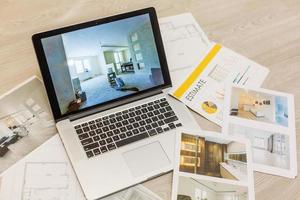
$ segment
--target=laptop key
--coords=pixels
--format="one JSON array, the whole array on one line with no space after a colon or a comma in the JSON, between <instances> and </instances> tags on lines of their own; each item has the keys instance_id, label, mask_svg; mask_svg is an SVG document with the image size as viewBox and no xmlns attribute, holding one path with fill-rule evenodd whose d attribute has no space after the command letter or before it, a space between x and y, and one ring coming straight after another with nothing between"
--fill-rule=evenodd
<instances>
[{"instance_id":1,"label":"laptop key","mask_svg":"<svg viewBox=\"0 0 300 200\"><path fill-rule=\"evenodd\" d=\"M95 136L96 134L96 132L94 131L90 131L89 134L91 136Z\"/></svg>"},{"instance_id":2,"label":"laptop key","mask_svg":"<svg viewBox=\"0 0 300 200\"><path fill-rule=\"evenodd\" d=\"M161 105L159 106L164 107L169 105L167 101L165 101L159 104Z\"/></svg>"},{"instance_id":3,"label":"laptop key","mask_svg":"<svg viewBox=\"0 0 300 200\"><path fill-rule=\"evenodd\" d=\"M104 123L100 122L96 124L98 128L100 128L104 125L102 124Z\"/></svg>"},{"instance_id":4,"label":"laptop key","mask_svg":"<svg viewBox=\"0 0 300 200\"><path fill-rule=\"evenodd\" d=\"M100 135L101 139L103 139L107 138L107 135L104 133Z\"/></svg>"},{"instance_id":5,"label":"laptop key","mask_svg":"<svg viewBox=\"0 0 300 200\"><path fill-rule=\"evenodd\" d=\"M107 144L112 143L113 142L112 138L107 138L106 140Z\"/></svg>"},{"instance_id":6,"label":"laptop key","mask_svg":"<svg viewBox=\"0 0 300 200\"><path fill-rule=\"evenodd\" d=\"M162 130L166 131L169 131L170 129L171 128L167 127Z\"/></svg>"},{"instance_id":7,"label":"laptop key","mask_svg":"<svg viewBox=\"0 0 300 200\"><path fill-rule=\"evenodd\" d=\"M165 124L164 121L159 121L157 122L159 126L163 126Z\"/></svg>"},{"instance_id":8,"label":"laptop key","mask_svg":"<svg viewBox=\"0 0 300 200\"><path fill-rule=\"evenodd\" d=\"M97 129L96 132L97 134L101 134L102 132L102 130L101 129Z\"/></svg>"},{"instance_id":9,"label":"laptop key","mask_svg":"<svg viewBox=\"0 0 300 200\"><path fill-rule=\"evenodd\" d=\"M107 146L102 146L104 147L100 147L101 152L104 153L108 151L106 147Z\"/></svg>"},{"instance_id":10,"label":"laptop key","mask_svg":"<svg viewBox=\"0 0 300 200\"><path fill-rule=\"evenodd\" d=\"M140 126L139 131L142 132L146 131L145 127L141 127Z\"/></svg>"},{"instance_id":11,"label":"laptop key","mask_svg":"<svg viewBox=\"0 0 300 200\"><path fill-rule=\"evenodd\" d=\"M116 125L117 129L118 128L122 126L122 123L121 122L117 122Z\"/></svg>"},{"instance_id":12,"label":"laptop key","mask_svg":"<svg viewBox=\"0 0 300 200\"><path fill-rule=\"evenodd\" d=\"M99 141L100 139L100 137L99 136L95 136L93 137L94 141Z\"/></svg>"},{"instance_id":13,"label":"laptop key","mask_svg":"<svg viewBox=\"0 0 300 200\"><path fill-rule=\"evenodd\" d=\"M157 133L162 133L163 131L164 130L160 127L159 127L157 128L156 129Z\"/></svg>"},{"instance_id":14,"label":"laptop key","mask_svg":"<svg viewBox=\"0 0 300 200\"><path fill-rule=\"evenodd\" d=\"M133 135L132 131L128 131L127 133L126 131L126 135L129 137Z\"/></svg>"},{"instance_id":15,"label":"laptop key","mask_svg":"<svg viewBox=\"0 0 300 200\"><path fill-rule=\"evenodd\" d=\"M164 108L168 111L171 111L173 109L169 106L168 106Z\"/></svg>"},{"instance_id":16,"label":"laptop key","mask_svg":"<svg viewBox=\"0 0 300 200\"><path fill-rule=\"evenodd\" d=\"M167 124L178 120L177 116L173 116L171 117L166 119L163 121Z\"/></svg>"},{"instance_id":17,"label":"laptop key","mask_svg":"<svg viewBox=\"0 0 300 200\"><path fill-rule=\"evenodd\" d=\"M79 135L79 139L82 140L88 138L90 136L86 133Z\"/></svg>"},{"instance_id":18,"label":"laptop key","mask_svg":"<svg viewBox=\"0 0 300 200\"><path fill-rule=\"evenodd\" d=\"M138 134L139 132L139 130L137 129L133 129L132 131L134 135Z\"/></svg>"},{"instance_id":19,"label":"laptop key","mask_svg":"<svg viewBox=\"0 0 300 200\"><path fill-rule=\"evenodd\" d=\"M111 123L115 123L117 121L115 120L117 119L113 118L109 120L110 122Z\"/></svg>"},{"instance_id":20,"label":"laptop key","mask_svg":"<svg viewBox=\"0 0 300 200\"><path fill-rule=\"evenodd\" d=\"M138 123L142 126L146 125L146 122L145 121L141 121Z\"/></svg>"},{"instance_id":21,"label":"laptop key","mask_svg":"<svg viewBox=\"0 0 300 200\"><path fill-rule=\"evenodd\" d=\"M103 132L105 132L109 131L109 128L108 127L104 127L102 128Z\"/></svg>"},{"instance_id":22,"label":"laptop key","mask_svg":"<svg viewBox=\"0 0 300 200\"><path fill-rule=\"evenodd\" d=\"M99 147L99 146L98 142L97 142L84 146L84 150L87 151L91 150L95 148Z\"/></svg>"},{"instance_id":23,"label":"laptop key","mask_svg":"<svg viewBox=\"0 0 300 200\"><path fill-rule=\"evenodd\" d=\"M107 132L107 136L112 137L114 135L112 131L108 131L110 132Z\"/></svg>"},{"instance_id":24,"label":"laptop key","mask_svg":"<svg viewBox=\"0 0 300 200\"><path fill-rule=\"evenodd\" d=\"M164 116L167 118L175 115L176 114L172 111L170 111L165 113L164 112Z\"/></svg>"},{"instance_id":25,"label":"laptop key","mask_svg":"<svg viewBox=\"0 0 300 200\"><path fill-rule=\"evenodd\" d=\"M180 123L176 124L176 127L181 127L182 125L183 124Z\"/></svg>"},{"instance_id":26,"label":"laptop key","mask_svg":"<svg viewBox=\"0 0 300 200\"><path fill-rule=\"evenodd\" d=\"M83 122L82 127L88 126L88 123L84 123Z\"/></svg>"},{"instance_id":27,"label":"laptop key","mask_svg":"<svg viewBox=\"0 0 300 200\"><path fill-rule=\"evenodd\" d=\"M116 128L117 127L113 124L112 124L110 125L109 126L110 130L112 130Z\"/></svg>"},{"instance_id":28,"label":"laptop key","mask_svg":"<svg viewBox=\"0 0 300 200\"><path fill-rule=\"evenodd\" d=\"M83 130L82 129L78 129L76 130L77 134L79 134L83 133Z\"/></svg>"},{"instance_id":29,"label":"laptop key","mask_svg":"<svg viewBox=\"0 0 300 200\"><path fill-rule=\"evenodd\" d=\"M113 132L115 135L120 134L120 130L119 129L115 129L114 131L113 129Z\"/></svg>"},{"instance_id":30,"label":"laptop key","mask_svg":"<svg viewBox=\"0 0 300 200\"><path fill-rule=\"evenodd\" d=\"M106 121L103 121L104 126L105 125L109 125L109 121L108 120L104 120Z\"/></svg>"},{"instance_id":31,"label":"laptop key","mask_svg":"<svg viewBox=\"0 0 300 200\"><path fill-rule=\"evenodd\" d=\"M150 136L145 132L140 134L139 134L128 138L123 140L118 141L116 142L116 146L119 147L135 142L146 138Z\"/></svg>"},{"instance_id":32,"label":"laptop key","mask_svg":"<svg viewBox=\"0 0 300 200\"><path fill-rule=\"evenodd\" d=\"M81 141L82 145L86 145L92 143L93 143L93 139L92 138L88 138L86 139L85 139Z\"/></svg>"},{"instance_id":33,"label":"laptop key","mask_svg":"<svg viewBox=\"0 0 300 200\"><path fill-rule=\"evenodd\" d=\"M113 135L113 140L116 141L120 140L119 136L115 135L114 137Z\"/></svg>"},{"instance_id":34,"label":"laptop key","mask_svg":"<svg viewBox=\"0 0 300 200\"><path fill-rule=\"evenodd\" d=\"M172 123L168 124L168 125L171 129L175 129L177 127Z\"/></svg>"},{"instance_id":35,"label":"laptop key","mask_svg":"<svg viewBox=\"0 0 300 200\"><path fill-rule=\"evenodd\" d=\"M103 146L107 143L106 142L105 140L101 140L100 142L99 140L99 144L102 146Z\"/></svg>"},{"instance_id":36,"label":"laptop key","mask_svg":"<svg viewBox=\"0 0 300 200\"><path fill-rule=\"evenodd\" d=\"M102 153L101 152L99 148L97 148L93 150L94 155L98 155Z\"/></svg>"},{"instance_id":37,"label":"laptop key","mask_svg":"<svg viewBox=\"0 0 300 200\"><path fill-rule=\"evenodd\" d=\"M118 136L122 139L126 138L126 137L125 133L123 133Z\"/></svg>"},{"instance_id":38,"label":"laptop key","mask_svg":"<svg viewBox=\"0 0 300 200\"><path fill-rule=\"evenodd\" d=\"M151 125L147 125L144 127L148 130L152 129Z\"/></svg>"},{"instance_id":39,"label":"laptop key","mask_svg":"<svg viewBox=\"0 0 300 200\"><path fill-rule=\"evenodd\" d=\"M120 130L121 132L125 132L127 129L125 127L121 127Z\"/></svg>"},{"instance_id":40,"label":"laptop key","mask_svg":"<svg viewBox=\"0 0 300 200\"><path fill-rule=\"evenodd\" d=\"M86 132L90 131L90 128L88 127L83 127L83 131Z\"/></svg>"},{"instance_id":41,"label":"laptop key","mask_svg":"<svg viewBox=\"0 0 300 200\"><path fill-rule=\"evenodd\" d=\"M142 114L141 117L143 119L145 119L149 117L145 114Z\"/></svg>"},{"instance_id":42,"label":"laptop key","mask_svg":"<svg viewBox=\"0 0 300 200\"><path fill-rule=\"evenodd\" d=\"M87 151L86 154L88 158L95 156L94 155L92 151Z\"/></svg>"},{"instance_id":43,"label":"laptop key","mask_svg":"<svg viewBox=\"0 0 300 200\"><path fill-rule=\"evenodd\" d=\"M135 128L139 127L139 124L138 123L134 123L133 126Z\"/></svg>"},{"instance_id":44,"label":"laptop key","mask_svg":"<svg viewBox=\"0 0 300 200\"><path fill-rule=\"evenodd\" d=\"M151 124L152 128L157 128L158 126L158 124L157 123L153 123Z\"/></svg>"},{"instance_id":45,"label":"laptop key","mask_svg":"<svg viewBox=\"0 0 300 200\"><path fill-rule=\"evenodd\" d=\"M134 118L130 118L128 121L130 122L128 123L134 123L135 122Z\"/></svg>"},{"instance_id":46,"label":"laptop key","mask_svg":"<svg viewBox=\"0 0 300 200\"><path fill-rule=\"evenodd\" d=\"M96 122L92 120L93 121L89 121L88 124L92 125L93 124Z\"/></svg>"},{"instance_id":47,"label":"laptop key","mask_svg":"<svg viewBox=\"0 0 300 200\"><path fill-rule=\"evenodd\" d=\"M107 147L109 151L116 149L116 145L112 143L113 144L108 144Z\"/></svg>"},{"instance_id":48,"label":"laptop key","mask_svg":"<svg viewBox=\"0 0 300 200\"><path fill-rule=\"evenodd\" d=\"M77 125L73 128L77 129L81 128L81 125Z\"/></svg>"},{"instance_id":49,"label":"laptop key","mask_svg":"<svg viewBox=\"0 0 300 200\"><path fill-rule=\"evenodd\" d=\"M97 126L94 124L90 126L90 129L93 130L97 129Z\"/></svg>"},{"instance_id":50,"label":"laptop key","mask_svg":"<svg viewBox=\"0 0 300 200\"><path fill-rule=\"evenodd\" d=\"M149 135L152 136L157 135L157 133L155 129L151 129L153 130L148 131Z\"/></svg>"}]
</instances>

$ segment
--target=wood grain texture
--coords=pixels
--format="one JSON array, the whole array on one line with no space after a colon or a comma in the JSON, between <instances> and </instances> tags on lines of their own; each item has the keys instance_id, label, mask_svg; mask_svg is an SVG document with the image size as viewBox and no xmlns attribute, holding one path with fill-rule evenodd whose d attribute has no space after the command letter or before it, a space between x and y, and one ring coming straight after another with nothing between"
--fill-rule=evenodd
<instances>
[{"instance_id":1,"label":"wood grain texture","mask_svg":"<svg viewBox=\"0 0 300 200\"><path fill-rule=\"evenodd\" d=\"M144 7L153 6L157 9L158 16L162 17L187 12L191 12L211 39L220 43L270 68L270 73L263 86L267 88L295 94L296 110L296 128L300 130L300 120L299 116L300 110L300 29L300 0L237 0L233 1L217 0L138 0L38 0L0 0L0 94L6 91L34 74L40 76L39 70L31 41L31 35L35 33L72 24ZM255 180L256 200L289 200L300 199L300 177L293 180L259 173L255 173ZM171 173L162 177L144 184L166 199L170 199L171 183ZM220 130L220 128L194 113L194 115L203 129L214 130ZM297 138L298 152L300 147L300 138Z\"/></svg>"}]
</instances>

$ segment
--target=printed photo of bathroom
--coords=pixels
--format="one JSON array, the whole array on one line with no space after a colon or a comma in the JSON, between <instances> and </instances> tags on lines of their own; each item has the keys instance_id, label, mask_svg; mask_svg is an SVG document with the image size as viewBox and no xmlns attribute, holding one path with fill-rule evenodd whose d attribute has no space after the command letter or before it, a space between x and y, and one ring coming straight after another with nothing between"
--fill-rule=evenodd
<instances>
[{"instance_id":1,"label":"printed photo of bathroom","mask_svg":"<svg viewBox=\"0 0 300 200\"><path fill-rule=\"evenodd\" d=\"M53 120L51 112L44 87L41 81L37 77L32 77L18 86L17 87L0 98L0 173L9 167L46 141L55 134L57 133L54 120Z\"/></svg>"},{"instance_id":2,"label":"printed photo of bathroom","mask_svg":"<svg viewBox=\"0 0 300 200\"><path fill-rule=\"evenodd\" d=\"M288 109L288 98L285 96L278 96L271 94L261 92L257 91L233 87L232 90L230 102L230 115L241 118L263 122L270 123L283 126L288 127L289 116Z\"/></svg>"},{"instance_id":3,"label":"printed photo of bathroom","mask_svg":"<svg viewBox=\"0 0 300 200\"><path fill-rule=\"evenodd\" d=\"M242 181L247 181L247 161L246 148L245 144L240 143L233 141L221 139L217 137L201 137L193 135L186 134L182 134L181 141L180 152L179 171L184 172L197 174L227 179Z\"/></svg>"},{"instance_id":4,"label":"printed photo of bathroom","mask_svg":"<svg viewBox=\"0 0 300 200\"><path fill-rule=\"evenodd\" d=\"M230 134L243 136L251 141L252 157L254 163L259 164L280 168L285 169L290 169L290 147L289 136L284 134L277 133L276 131L271 131L261 130L256 128L248 127L244 125L231 124L229 124L228 133Z\"/></svg>"},{"instance_id":5,"label":"printed photo of bathroom","mask_svg":"<svg viewBox=\"0 0 300 200\"><path fill-rule=\"evenodd\" d=\"M49 66L61 113L64 114L99 104L148 89L163 84L164 81L155 42L149 15L147 14L79 30L43 39L42 42L46 57Z\"/></svg>"},{"instance_id":6,"label":"printed photo of bathroom","mask_svg":"<svg viewBox=\"0 0 300 200\"><path fill-rule=\"evenodd\" d=\"M248 200L248 187L244 186L236 185L229 184L206 180L197 179L183 176L179 176L178 181L177 196L177 200Z\"/></svg>"}]
</instances>

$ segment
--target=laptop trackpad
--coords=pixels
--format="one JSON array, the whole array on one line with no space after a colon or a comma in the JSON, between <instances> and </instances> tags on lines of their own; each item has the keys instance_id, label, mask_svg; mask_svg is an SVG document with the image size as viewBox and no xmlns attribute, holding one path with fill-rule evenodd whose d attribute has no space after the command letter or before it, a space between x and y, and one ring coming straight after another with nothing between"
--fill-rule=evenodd
<instances>
[{"instance_id":1,"label":"laptop trackpad","mask_svg":"<svg viewBox=\"0 0 300 200\"><path fill-rule=\"evenodd\" d=\"M131 150L124 153L123 156L127 165L129 168L133 176L137 177L162 168L167 166L171 163L168 157L159 142L155 142L132 150Z\"/></svg>"}]
</instances>

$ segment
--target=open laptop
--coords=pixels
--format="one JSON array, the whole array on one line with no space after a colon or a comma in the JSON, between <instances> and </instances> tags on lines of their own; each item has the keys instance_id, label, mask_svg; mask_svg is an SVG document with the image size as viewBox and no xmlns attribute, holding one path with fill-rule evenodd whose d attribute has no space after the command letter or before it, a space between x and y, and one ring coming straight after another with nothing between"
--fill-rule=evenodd
<instances>
[{"instance_id":1,"label":"open laptop","mask_svg":"<svg viewBox=\"0 0 300 200\"><path fill-rule=\"evenodd\" d=\"M168 172L173 169L173 158L175 134L176 129L183 126L198 127L188 110L183 104L168 96L166 92L171 86L171 82L156 14L154 8L148 8L106 18L36 34L32 37L39 64L58 131L82 188L87 199L96 199L152 178L160 174Z\"/></svg>"}]
</instances>

